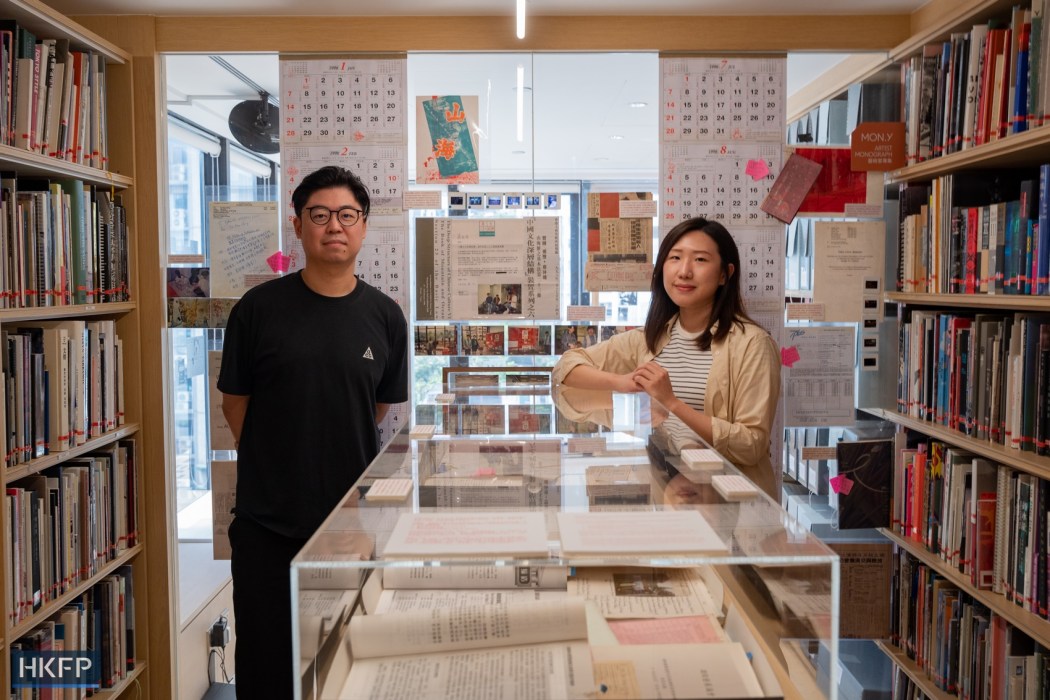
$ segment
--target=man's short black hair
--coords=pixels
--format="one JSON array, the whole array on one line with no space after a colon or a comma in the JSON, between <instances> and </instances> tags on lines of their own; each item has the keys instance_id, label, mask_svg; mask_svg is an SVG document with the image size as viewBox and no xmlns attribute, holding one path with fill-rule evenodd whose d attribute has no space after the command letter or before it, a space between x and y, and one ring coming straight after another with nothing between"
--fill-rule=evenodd
<instances>
[{"instance_id":1,"label":"man's short black hair","mask_svg":"<svg viewBox=\"0 0 1050 700\"><path fill-rule=\"evenodd\" d=\"M303 208L313 193L325 189L344 187L351 191L361 208L363 218L367 219L370 209L370 199L368 191L358 176L347 169L337 166L326 166L315 171L304 177L292 193L292 202L296 217L301 217Z\"/></svg>"}]
</instances>

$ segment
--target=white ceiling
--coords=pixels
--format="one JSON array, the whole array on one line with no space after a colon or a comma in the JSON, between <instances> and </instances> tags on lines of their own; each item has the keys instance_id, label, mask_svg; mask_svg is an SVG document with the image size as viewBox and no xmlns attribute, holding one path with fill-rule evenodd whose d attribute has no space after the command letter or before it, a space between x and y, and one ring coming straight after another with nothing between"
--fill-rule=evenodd
<instances>
[{"instance_id":1,"label":"white ceiling","mask_svg":"<svg viewBox=\"0 0 1050 700\"><path fill-rule=\"evenodd\" d=\"M409 95L458 94L480 97L478 124L482 172L491 180L564 179L651 180L657 176L658 69L655 54L413 54L409 54ZM68 14L435 15L507 15L510 22L514 0L386 0L380 3L357 0L134 0L44 0L55 9ZM168 95L171 111L228 138L227 116L236 103L253 95L250 88L207 56L181 55L167 57ZM528 13L553 15L616 14L676 15L683 14L796 14L828 12L828 0L651 0L645 3L629 0L528 0ZM279 92L279 67L276 55L223 55L224 59L272 95ZM787 81L789 95L846 57L840 54L794 54L789 56ZM927 0L836 0L833 12L841 14L911 12ZM523 142L516 139L516 68L521 63L525 68L525 116ZM532 133L542 134L533 147ZM212 99L223 94L230 99Z\"/></svg>"}]
</instances>

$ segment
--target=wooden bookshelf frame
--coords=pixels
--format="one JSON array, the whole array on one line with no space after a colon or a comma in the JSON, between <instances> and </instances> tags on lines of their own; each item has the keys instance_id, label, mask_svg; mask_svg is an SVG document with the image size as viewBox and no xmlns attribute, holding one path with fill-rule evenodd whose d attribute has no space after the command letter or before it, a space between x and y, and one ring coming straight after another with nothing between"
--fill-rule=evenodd
<instances>
[{"instance_id":1,"label":"wooden bookshelf frame","mask_svg":"<svg viewBox=\"0 0 1050 700\"><path fill-rule=\"evenodd\" d=\"M884 640L875 640L876 646L888 656L892 663L903 671L930 700L959 700L957 696L948 693L939 689L927 678L925 673L904 651Z\"/></svg>"},{"instance_id":2,"label":"wooden bookshelf frame","mask_svg":"<svg viewBox=\"0 0 1050 700\"><path fill-rule=\"evenodd\" d=\"M993 612L999 615L1010 624L1037 641L1050 639L1050 621L1044 619L1007 600L1003 595L987 590L981 590L972 585L968 577L962 574L925 548L922 544L904 537L890 530L882 528L881 532L896 545L907 552L932 569Z\"/></svg>"},{"instance_id":3,"label":"wooden bookshelf frame","mask_svg":"<svg viewBox=\"0 0 1050 700\"><path fill-rule=\"evenodd\" d=\"M1022 132L929 160L888 173L886 177L888 184L897 184L908 181L926 181L962 169L1020 167L1033 167L1033 163L1050 161L1050 123Z\"/></svg>"},{"instance_id":4,"label":"wooden bookshelf frame","mask_svg":"<svg viewBox=\"0 0 1050 700\"><path fill-rule=\"evenodd\" d=\"M105 187L110 186L121 189L127 188L133 184L132 178L122 175L32 152L5 144L0 144L0 163L4 169L17 169L20 175L73 178L81 179L86 183Z\"/></svg>"},{"instance_id":5,"label":"wooden bookshelf frame","mask_svg":"<svg viewBox=\"0 0 1050 700\"><path fill-rule=\"evenodd\" d=\"M107 576L115 572L120 567L129 563L143 550L143 546L139 544L132 547L106 563L95 573L72 590L62 594L43 605L28 617L7 628L8 635L13 638L18 638L30 631L77 597Z\"/></svg>"},{"instance_id":6,"label":"wooden bookshelf frame","mask_svg":"<svg viewBox=\"0 0 1050 700\"><path fill-rule=\"evenodd\" d=\"M1024 311L1050 311L1050 296L989 294L939 294L890 292L885 295L885 302L903 304L912 307L937 308L965 308Z\"/></svg>"},{"instance_id":7,"label":"wooden bookshelf frame","mask_svg":"<svg viewBox=\"0 0 1050 700\"><path fill-rule=\"evenodd\" d=\"M71 450L53 454L3 470L5 485L131 435L136 437L139 517L138 543L102 566L99 572L16 624L9 623L7 595L0 605L5 617L0 638L0 687L6 693L10 686L10 644L122 565L130 564L134 571L136 668L115 688L103 690L97 697L113 698L134 696L165 698L176 697L172 668L174 651L173 608L169 576L171 556L168 494L163 476L163 425L164 398L160 371L163 355L160 333L165 316L158 250L163 211L151 183L158 182L157 169L147 169L148 160L137 156L140 148L157 148L158 130L142 126L157 121L156 77L159 73L155 51L149 50L141 60L128 49L152 38L152 30L144 33L142 21L135 24L137 41L123 47L59 13L38 0L0 0L0 16L16 20L39 37L66 39L77 49L89 49L105 57L108 111L109 161L103 170L0 144L0 168L19 177L73 178L120 195L127 213L129 284L134 301L127 302L0 310L0 326L45 319L104 317L114 319L123 344L123 366L126 424ZM4 579L1 587L7 590L7 562L0 564ZM7 525L0 525L0 535L5 541L9 534ZM143 328L156 329L156 337L143 336ZM148 185L135 188L136 180Z\"/></svg>"},{"instance_id":8,"label":"wooden bookshelf frame","mask_svg":"<svg viewBox=\"0 0 1050 700\"><path fill-rule=\"evenodd\" d=\"M62 463L70 459L106 446L116 441L136 434L140 427L136 424L126 424L119 428L103 434L98 437L90 439L85 443L65 451L52 453L23 463L12 467L8 467L3 476L3 482L5 486L13 482Z\"/></svg>"},{"instance_id":9,"label":"wooden bookshelf frame","mask_svg":"<svg viewBox=\"0 0 1050 700\"><path fill-rule=\"evenodd\" d=\"M967 30L975 23L985 21L1010 10L1017 2L1002 0L932 0L910 14L908 37L886 48L887 54L885 61L872 61L866 70L862 69L863 61L858 60L845 69L838 70L832 69L820 77L821 90L810 90L808 102L805 95L792 103L789 112L789 122L800 118L826 100L845 91L854 83L862 82L890 64L901 61L919 52L924 44L945 39L952 33Z\"/></svg>"},{"instance_id":10,"label":"wooden bookshelf frame","mask_svg":"<svg viewBox=\"0 0 1050 700\"><path fill-rule=\"evenodd\" d=\"M878 408L861 408L860 410L882 419L921 433L935 439L943 441L1013 469L1028 473L1043 479L1050 479L1050 457L1041 457L1029 452L1024 452L986 441L977 439L945 426L925 421L890 410Z\"/></svg>"}]
</instances>

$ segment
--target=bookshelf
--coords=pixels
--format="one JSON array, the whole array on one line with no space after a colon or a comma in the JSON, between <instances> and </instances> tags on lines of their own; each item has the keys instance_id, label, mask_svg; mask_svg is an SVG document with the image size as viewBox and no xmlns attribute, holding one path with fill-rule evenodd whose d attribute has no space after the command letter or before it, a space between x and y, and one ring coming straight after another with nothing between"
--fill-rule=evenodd
<instances>
[{"instance_id":1,"label":"bookshelf","mask_svg":"<svg viewBox=\"0 0 1050 700\"><path fill-rule=\"evenodd\" d=\"M91 159L104 167L64 160L13 145L0 144L0 172L20 182L27 179L74 180L122 200L129 236L118 257L127 267L128 300L0 309L0 329L5 331L39 322L79 321L108 323L123 342L121 356L124 420L66 451L55 451L2 468L5 492L31 478L53 473L67 462L105 449L130 448L136 469L135 488L137 539L121 551L113 551L108 559L63 592L54 591L36 610L17 618L12 609L14 573L8 557L13 525L6 513L0 524L0 545L5 553L0 566L3 593L0 610L4 621L0 633L0 688L5 696L11 694L11 649L42 623L88 591L122 571L132 572L134 609L135 647L126 651L136 664L112 686L94 695L101 698L148 697L151 682L169 683L171 654L164 653L171 629L164 624L170 616L166 587L148 584L147 558L160 562L152 569L166 578L167 547L165 527L152 528L144 521L148 518L166 518L167 506L162 502L164 491L151 484L146 465L157 459L158 447L147 443L144 434L157 434L151 428L162 408L144 404L143 373L160 364L160 345L142 337L144 307L139 295L151 273L142 270L156 243L156 225L144 216L140 222L135 214L150 198L135 190L136 159L133 118L129 106L138 105L132 54L36 0L0 0L0 19L13 20L40 39L66 40L71 50L89 52L105 61L105 102L114 107L109 112L105 131L109 139L108 160ZM161 650L147 666L147 648L156 645ZM153 504L144 501L148 493L159 494ZM145 545L147 533L156 538L152 547ZM172 696L172 692L160 690L156 697Z\"/></svg>"},{"instance_id":2,"label":"bookshelf","mask_svg":"<svg viewBox=\"0 0 1050 700\"><path fill-rule=\"evenodd\" d=\"M1050 479L1050 458L1036 456L1031 453L1024 452L986 441L976 439L956 430L884 409L872 408L864 408L865 412L903 427L956 446L1003 465L1038 476L1043 479Z\"/></svg>"},{"instance_id":3,"label":"bookshelf","mask_svg":"<svg viewBox=\"0 0 1050 700\"><path fill-rule=\"evenodd\" d=\"M876 644L892 661L900 669L904 672L923 693L929 700L949 700L955 697L941 690L926 678L925 674L902 650L888 642L876 639Z\"/></svg>"},{"instance_id":4,"label":"bookshelf","mask_svg":"<svg viewBox=\"0 0 1050 700\"><path fill-rule=\"evenodd\" d=\"M886 174L886 184L893 187L930 182L937 178L985 170L1037 169L1040 165L1050 162L1050 123L953 152L931 158ZM971 584L971 579L920 542L885 528L882 533L893 542L899 551L905 552L954 587L1042 647L1050 647L1050 622L1038 613L1030 612L1001 593L980 589ZM1050 480L1050 458L973 437L953 428L884 407L861 409L866 413L893 423L911 435L944 443L947 448L958 449L1038 480ZM896 306L901 333L915 310L970 317L981 314L1002 314L1009 318L1019 314L1035 314L1050 313L1050 296L996 293L986 294L907 293L898 291L884 294L884 301ZM954 33L970 31L972 26L996 19L1009 21L1013 4L991 0L958 3L950 8L943 3L932 3L930 13L924 8L913 14L913 36L889 52L890 59L906 64L914 56L922 56L924 45L952 41ZM929 697L937 699L957 697L938 688L927 673L900 648L890 643L879 642L879 646L897 668ZM895 362L879 371L881 381L897 384L899 368ZM915 498L908 476L902 489L905 507L911 507L908 497ZM1008 498L999 491L996 517L1009 510L1002 504ZM930 220L937 216L949 219L948 212L937 210L930 204ZM981 423L981 412L968 405L964 410ZM983 206L989 202L962 202L951 202L957 206ZM937 344L941 344L937 321L933 321L933 330ZM976 339L978 324L974 322L974 348L984 349ZM946 140L955 133L945 120ZM916 369L907 364L908 382L913 382L912 373ZM903 189L901 198L902 222L905 212ZM909 388L907 400L915 400L915 392ZM887 254L896 258L901 251L891 249ZM911 329L922 336L921 323ZM966 273L957 273L949 267L952 277L961 277ZM898 464L897 476L908 473ZM914 617L917 613L913 603L909 614ZM935 395L938 410L945 408ZM948 490L948 477L944 476L944 488ZM896 587L892 594L898 598L901 594ZM941 255L947 256L947 246L941 249ZM948 377L954 377L954 369L949 369ZM1008 570L1007 576L1012 582L1013 572ZM1001 555L996 541L996 558ZM1040 532L1032 532L1032 538L1038 538ZM1018 199L1012 194L1002 199ZM947 326L949 336L956 331ZM937 379L937 385L948 381ZM1017 538L1016 531L1008 536Z\"/></svg>"},{"instance_id":5,"label":"bookshelf","mask_svg":"<svg viewBox=\"0 0 1050 700\"><path fill-rule=\"evenodd\" d=\"M1003 617L1013 626L1021 630L1036 641L1050 639L1050 622L1021 608L1001 595L988 590L980 590L972 585L968 577L955 570L943 560L926 550L922 544L884 528L882 533L895 544L935 571L963 591L980 602L993 612Z\"/></svg>"}]
</instances>

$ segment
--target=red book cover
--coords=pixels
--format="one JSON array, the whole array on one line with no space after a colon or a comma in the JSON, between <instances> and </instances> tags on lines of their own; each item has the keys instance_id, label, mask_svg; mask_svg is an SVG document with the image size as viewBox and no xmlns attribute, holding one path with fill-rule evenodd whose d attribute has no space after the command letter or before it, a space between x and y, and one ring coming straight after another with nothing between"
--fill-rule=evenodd
<instances>
[{"instance_id":1,"label":"red book cover","mask_svg":"<svg viewBox=\"0 0 1050 700\"><path fill-rule=\"evenodd\" d=\"M1001 52L1007 30L1000 28L989 29L981 67L980 90L980 95L978 107L978 116L975 131L975 146L990 141L989 131L991 107L993 100L992 91L994 87L994 72L996 56Z\"/></svg>"},{"instance_id":2,"label":"red book cover","mask_svg":"<svg viewBox=\"0 0 1050 700\"><path fill-rule=\"evenodd\" d=\"M796 152L790 156L760 207L765 212L786 223L790 223L799 210L800 206L816 180L821 170L821 165L800 155ZM849 150L844 148L846 152L848 161Z\"/></svg>"},{"instance_id":3,"label":"red book cover","mask_svg":"<svg viewBox=\"0 0 1050 700\"><path fill-rule=\"evenodd\" d=\"M966 208L967 223L966 228L966 240L964 274L964 292L968 294L975 294L978 283L977 274L979 240L981 236L981 226L979 208L975 207Z\"/></svg>"}]
</instances>

